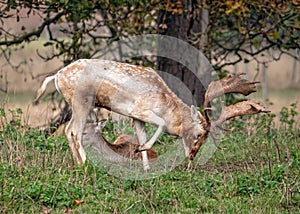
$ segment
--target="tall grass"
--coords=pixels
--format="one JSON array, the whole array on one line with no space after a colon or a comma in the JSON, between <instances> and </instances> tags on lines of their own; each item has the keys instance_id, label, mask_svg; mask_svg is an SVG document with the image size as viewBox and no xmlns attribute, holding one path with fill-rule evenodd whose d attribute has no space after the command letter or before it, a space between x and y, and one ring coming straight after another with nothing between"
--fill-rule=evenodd
<instances>
[{"instance_id":1,"label":"tall grass","mask_svg":"<svg viewBox=\"0 0 300 214\"><path fill-rule=\"evenodd\" d=\"M74 163L65 137L47 137L35 129L31 129L21 124L22 113L19 109L6 112L0 108L0 212L7 213L61 213L65 212L92 213L293 213L300 213L300 140L300 130L299 125L295 119L296 113L294 104L290 107L282 109L280 116L280 126L274 126L274 114L258 115L235 120L229 124L230 129L223 137L220 147L204 165L196 164L200 161L196 160L191 167L187 168L188 161L184 162L173 170L163 175L147 180L128 180L115 177L107 173L104 168L98 167L88 161L84 166L78 166ZM111 135L114 129L114 124L110 124L105 132ZM159 143L156 149L163 151L164 143ZM169 141L167 137L163 135L161 141ZM7 114L11 114L13 120L8 120Z\"/></svg>"}]
</instances>

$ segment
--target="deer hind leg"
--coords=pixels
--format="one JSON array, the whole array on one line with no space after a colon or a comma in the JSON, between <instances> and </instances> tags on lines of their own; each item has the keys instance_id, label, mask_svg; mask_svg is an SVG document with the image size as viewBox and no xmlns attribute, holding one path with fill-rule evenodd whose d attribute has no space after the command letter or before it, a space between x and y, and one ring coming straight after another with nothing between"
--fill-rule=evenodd
<instances>
[{"instance_id":1,"label":"deer hind leg","mask_svg":"<svg viewBox=\"0 0 300 214\"><path fill-rule=\"evenodd\" d=\"M139 145L141 145L145 144L147 139L146 140L145 123L143 122L138 120L134 120L135 131L136 131L137 136ZM142 155L143 167L145 171L151 170L150 169L150 167L148 158L147 151L141 151Z\"/></svg>"},{"instance_id":2,"label":"deer hind leg","mask_svg":"<svg viewBox=\"0 0 300 214\"><path fill-rule=\"evenodd\" d=\"M79 99L77 98L81 98L77 96L74 100L73 98L72 109L72 117L70 121L65 130L66 135L73 155L74 160L79 164L83 164L85 162L86 158L86 154L83 147L83 133L85 125L89 115L91 114L91 110L93 106L94 102L94 97L92 96L86 95L88 96L84 96L84 99Z\"/></svg>"},{"instance_id":3,"label":"deer hind leg","mask_svg":"<svg viewBox=\"0 0 300 214\"><path fill-rule=\"evenodd\" d=\"M83 164L85 160L85 155L80 154L76 147L76 139L74 139L73 128L74 121L73 117L72 117L65 129L65 133L68 140L69 146L71 150L74 161L78 164Z\"/></svg>"}]
</instances>

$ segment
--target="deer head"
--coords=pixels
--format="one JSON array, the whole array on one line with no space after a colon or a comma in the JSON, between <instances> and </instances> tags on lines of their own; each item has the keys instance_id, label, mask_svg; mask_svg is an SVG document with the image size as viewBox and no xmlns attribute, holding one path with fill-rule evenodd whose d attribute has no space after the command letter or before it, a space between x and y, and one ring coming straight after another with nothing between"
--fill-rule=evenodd
<instances>
[{"instance_id":1,"label":"deer head","mask_svg":"<svg viewBox=\"0 0 300 214\"><path fill-rule=\"evenodd\" d=\"M188 122L189 120L183 124L183 134L182 138L184 147L185 148L186 156L187 157L191 160L195 159L194 158L201 146L207 138L208 137L210 124L202 114L197 110L195 106L191 106L190 111L191 122Z\"/></svg>"},{"instance_id":2,"label":"deer head","mask_svg":"<svg viewBox=\"0 0 300 214\"><path fill-rule=\"evenodd\" d=\"M196 133L190 133L185 136L193 136L193 139L183 136L184 146L191 148L185 151L191 151L187 155L192 161L202 145L210 134L213 138L215 145L216 137L216 131L218 128L222 129L222 125L225 121L235 117L252 114L256 114L261 112L265 113L270 112L261 106L257 103L251 100L240 102L230 106L226 106L222 102L222 110L219 117L215 122L211 122L209 115L209 111L213 110L209 106L210 102L214 99L224 94L233 93L240 93L246 96L256 91L256 86L254 85L258 82L249 82L248 80L239 78L242 74L238 74L234 76L229 76L217 81L210 83L207 90L205 94L204 107L204 117L200 112L199 113L193 105L191 108L191 116L193 120L193 124L194 128L188 129L187 132L193 131ZM188 145L187 142L192 142Z\"/></svg>"}]
</instances>

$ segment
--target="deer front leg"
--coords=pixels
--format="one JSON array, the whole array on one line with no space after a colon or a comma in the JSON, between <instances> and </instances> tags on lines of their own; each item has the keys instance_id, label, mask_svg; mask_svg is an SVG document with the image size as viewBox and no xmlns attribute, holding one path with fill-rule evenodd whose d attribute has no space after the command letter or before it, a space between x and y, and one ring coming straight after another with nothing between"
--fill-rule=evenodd
<instances>
[{"instance_id":1,"label":"deer front leg","mask_svg":"<svg viewBox=\"0 0 300 214\"><path fill-rule=\"evenodd\" d=\"M148 150L148 149L152 148L153 145L160 135L164 130L166 126L166 122L160 117L155 114L156 113L151 112L149 115L148 120L151 124L155 124L159 126L158 127L155 133L150 140L146 143L141 145L138 149L140 151Z\"/></svg>"},{"instance_id":2,"label":"deer front leg","mask_svg":"<svg viewBox=\"0 0 300 214\"><path fill-rule=\"evenodd\" d=\"M146 138L145 123L141 121L137 120L134 120L135 131L136 131L137 136L139 145L142 145L146 143ZM148 161L147 151L141 151L142 155L143 167L145 171L146 171L150 170L149 159Z\"/></svg>"}]
</instances>

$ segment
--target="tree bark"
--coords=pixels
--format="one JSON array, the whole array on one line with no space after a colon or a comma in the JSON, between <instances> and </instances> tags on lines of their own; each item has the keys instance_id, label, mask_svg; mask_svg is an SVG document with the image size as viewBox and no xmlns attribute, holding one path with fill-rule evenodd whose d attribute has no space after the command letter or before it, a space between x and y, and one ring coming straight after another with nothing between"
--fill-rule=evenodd
<instances>
[{"instance_id":1,"label":"tree bark","mask_svg":"<svg viewBox=\"0 0 300 214\"><path fill-rule=\"evenodd\" d=\"M160 71L162 76L171 89L185 102L190 105L202 106L206 89L210 81L212 68L211 68L209 63L203 59L204 55L200 56L197 53L196 56L191 55L190 48L186 49L179 43L183 41L186 42L191 46L199 50L206 42L205 32L208 24L208 14L207 10L201 8L199 2L194 0L162 0L163 6L158 15L158 33L162 35L164 40L166 36L176 37L178 41L168 45L162 45L162 39L158 39L157 70ZM179 60L166 56L162 56L161 52L165 52L168 48L171 56L175 51L179 56ZM182 82L187 87L178 87L178 80ZM181 92L187 88L191 96ZM173 79L169 77L173 75Z\"/></svg>"}]
</instances>

